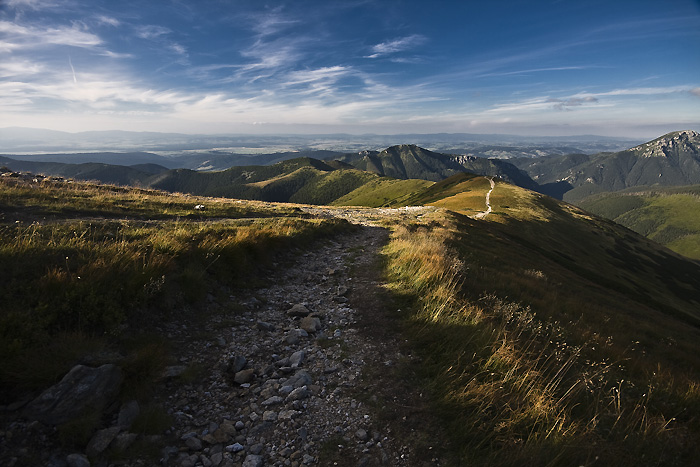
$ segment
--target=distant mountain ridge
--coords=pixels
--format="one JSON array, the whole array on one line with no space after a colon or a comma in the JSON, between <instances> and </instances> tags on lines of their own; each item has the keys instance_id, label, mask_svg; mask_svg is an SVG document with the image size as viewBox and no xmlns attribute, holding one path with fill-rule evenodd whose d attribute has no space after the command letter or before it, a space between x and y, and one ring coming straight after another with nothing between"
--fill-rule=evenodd
<instances>
[{"instance_id":1,"label":"distant mountain ridge","mask_svg":"<svg viewBox=\"0 0 700 467\"><path fill-rule=\"evenodd\" d=\"M511 160L514 164L528 173L542 188L542 192L575 203L596 193L617 191L632 187L645 186L679 186L700 184L700 133L690 130L669 133L651 141L620 152L590 155L580 154L532 159L523 159Z\"/></svg>"},{"instance_id":2,"label":"distant mountain ridge","mask_svg":"<svg viewBox=\"0 0 700 467\"><path fill-rule=\"evenodd\" d=\"M320 154L333 156L325 160L308 157L288 159L269 165L242 165L216 171L201 171L181 168L169 170L160 164L150 163L126 166L97 163L70 164L53 162L19 161L0 156L0 163L16 170L124 185L131 185L210 196L218 196L269 201L317 204L330 204L342 198L348 202L359 202L364 205L389 205L407 196L407 190L426 186L416 180L435 182L465 172L496 177L529 189L536 189L537 185L522 171L505 160L480 158L436 153L414 145L399 145L390 147L381 152L369 151L339 156L327 151ZM160 156L147 153L122 154L100 153L107 160L122 159L133 163L140 154L161 160ZM76 154L67 159L81 161L86 155ZM25 156L24 159L42 159L41 156ZM362 186L371 182L371 187L358 191ZM253 157L238 156L245 162ZM413 180L410 184L397 182ZM265 155L275 157L283 155Z\"/></svg>"},{"instance_id":3,"label":"distant mountain ridge","mask_svg":"<svg viewBox=\"0 0 700 467\"><path fill-rule=\"evenodd\" d=\"M474 174L499 177L504 180L529 189L536 189L537 186L526 173L507 161L499 159L485 159L472 156L445 154L434 152L409 143L390 147L381 152L371 151L362 151L358 153L345 155L335 159L350 164L359 169L399 179L421 179L437 182L466 171Z\"/></svg>"}]
</instances>

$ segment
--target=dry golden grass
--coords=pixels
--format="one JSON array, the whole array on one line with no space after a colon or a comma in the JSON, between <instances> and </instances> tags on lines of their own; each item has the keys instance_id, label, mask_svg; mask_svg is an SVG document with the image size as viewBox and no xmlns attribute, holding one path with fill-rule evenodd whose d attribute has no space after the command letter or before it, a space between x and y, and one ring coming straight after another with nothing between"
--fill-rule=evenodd
<instances>
[{"instance_id":1,"label":"dry golden grass","mask_svg":"<svg viewBox=\"0 0 700 467\"><path fill-rule=\"evenodd\" d=\"M454 444L462 450L463 462L473 465L681 465L697 456L697 446L688 441L698 434L698 373L681 373L675 368L650 370L647 361L667 361L659 350L640 353L614 345L615 336L630 336L645 329L606 329L612 322L563 325L553 310L541 316L527 305L503 294L499 287L470 290L476 283L469 278L481 267L474 257L461 256L453 246L461 236L461 229L449 214L438 213L430 223L396 227L387 249L388 271L397 294L409 294L417 305L411 318L412 340L421 347L425 381L454 437ZM538 287L548 296L548 276L540 269L522 269L522 275L529 287ZM495 266L489 274L500 275ZM498 257L490 257L497 265ZM694 358L688 349L687 358Z\"/></svg>"}]
</instances>

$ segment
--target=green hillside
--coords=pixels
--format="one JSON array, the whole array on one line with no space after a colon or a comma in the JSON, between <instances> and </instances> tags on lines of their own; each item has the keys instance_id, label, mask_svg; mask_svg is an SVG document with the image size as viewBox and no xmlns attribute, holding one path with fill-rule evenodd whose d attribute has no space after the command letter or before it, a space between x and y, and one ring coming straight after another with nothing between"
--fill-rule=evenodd
<instances>
[{"instance_id":1,"label":"green hillside","mask_svg":"<svg viewBox=\"0 0 700 467\"><path fill-rule=\"evenodd\" d=\"M700 259L700 185L684 187L656 187L650 188L642 187L629 189L614 193L604 193L586 198L580 202L581 207L600 216L610 219L679 253L692 258Z\"/></svg>"},{"instance_id":2,"label":"green hillside","mask_svg":"<svg viewBox=\"0 0 700 467\"><path fill-rule=\"evenodd\" d=\"M383 176L402 179L420 179L432 181L438 181L464 170L454 159L446 155L436 153L419 147L415 145L400 145L391 147L379 153L367 151L357 154L350 154L334 159L349 163L358 169L376 173Z\"/></svg>"},{"instance_id":3,"label":"green hillside","mask_svg":"<svg viewBox=\"0 0 700 467\"><path fill-rule=\"evenodd\" d=\"M504 160L436 153L414 145L397 145L380 152L372 151L365 151L355 154L348 154L334 159L348 163L359 169L398 179L422 179L436 182L460 173L466 172L489 176L494 176L529 189L535 189L537 185L530 179L528 175L509 162Z\"/></svg>"},{"instance_id":4,"label":"green hillside","mask_svg":"<svg viewBox=\"0 0 700 467\"><path fill-rule=\"evenodd\" d=\"M220 172L199 172L183 169L166 172L151 178L146 182L150 187L175 192L183 192L206 196L213 196L279 202L290 202L316 204L328 204L354 190L370 180L377 179L376 175L309 158L300 158L283 161L270 166L256 166L234 167Z\"/></svg>"},{"instance_id":5,"label":"green hillside","mask_svg":"<svg viewBox=\"0 0 700 467\"><path fill-rule=\"evenodd\" d=\"M382 177L377 179L371 180L356 189L337 199L329 204L339 206L361 206L372 207L412 205L412 196L426 188L431 186L433 182L415 179L401 180Z\"/></svg>"},{"instance_id":6,"label":"green hillside","mask_svg":"<svg viewBox=\"0 0 700 467\"><path fill-rule=\"evenodd\" d=\"M697 444L685 442L698 434L700 359L697 350L700 334L700 265L608 220L591 215L571 205L511 185L497 183L490 197L494 212L482 219L472 219L475 201L489 190L490 185L479 178L444 182L444 197L440 196L438 183L427 190L429 204L449 203L451 211L437 211L416 224L397 227L387 251L390 270L400 290L418 303L409 319L413 325L411 339L420 345L425 390L431 393L460 454L461 465L686 465L698 458ZM459 185L470 189L460 210Z\"/></svg>"},{"instance_id":7,"label":"green hillside","mask_svg":"<svg viewBox=\"0 0 700 467\"><path fill-rule=\"evenodd\" d=\"M64 177L87 181L91 180L106 183L124 185L139 186L155 173L164 172L167 168L153 164L131 166L113 165L101 163L87 163L73 164L53 162L42 162L20 161L0 156L0 165L8 167L12 170Z\"/></svg>"},{"instance_id":8,"label":"green hillside","mask_svg":"<svg viewBox=\"0 0 700 467\"><path fill-rule=\"evenodd\" d=\"M510 262L512 258L522 258L514 263L526 264L546 259L580 278L566 282L575 288L583 279L620 294L641 305L651 305L696 324L700 324L700 297L696 294L700 287L700 276L695 276L693 271L700 273L700 265L670 251L649 240L626 229L609 220L593 216L574 206L513 185L497 181L490 198L493 211L476 230L482 234L498 232L498 237L509 238L511 247L518 247L511 254L493 251L501 264ZM491 186L485 177L460 175L436 184L408 199L414 204L421 203L449 209L456 212L470 215L485 210L485 195ZM698 216L691 216L686 226L694 225ZM531 260L525 261L522 256L530 254ZM481 251L491 249L489 245L483 245Z\"/></svg>"}]
</instances>

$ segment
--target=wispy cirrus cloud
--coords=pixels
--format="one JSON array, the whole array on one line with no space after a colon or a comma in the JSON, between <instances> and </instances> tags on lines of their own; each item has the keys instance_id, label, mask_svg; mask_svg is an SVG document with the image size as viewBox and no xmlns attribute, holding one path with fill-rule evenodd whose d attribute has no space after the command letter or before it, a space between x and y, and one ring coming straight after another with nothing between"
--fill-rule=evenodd
<instances>
[{"instance_id":1,"label":"wispy cirrus cloud","mask_svg":"<svg viewBox=\"0 0 700 467\"><path fill-rule=\"evenodd\" d=\"M121 25L121 23L118 19L104 15L98 15L96 18L98 24L102 24L107 25L114 27L117 27Z\"/></svg>"},{"instance_id":2,"label":"wispy cirrus cloud","mask_svg":"<svg viewBox=\"0 0 700 467\"><path fill-rule=\"evenodd\" d=\"M7 6L14 9L20 9L24 8L34 10L39 10L51 8L55 8L64 6L68 2L65 0L6 0Z\"/></svg>"},{"instance_id":3,"label":"wispy cirrus cloud","mask_svg":"<svg viewBox=\"0 0 700 467\"><path fill-rule=\"evenodd\" d=\"M301 21L284 13L283 7L280 6L261 13L252 13L247 15L253 30L261 37L271 36L279 33L293 25L299 24Z\"/></svg>"},{"instance_id":4,"label":"wispy cirrus cloud","mask_svg":"<svg viewBox=\"0 0 700 467\"><path fill-rule=\"evenodd\" d=\"M615 105L615 101L608 98L623 97L638 97L693 92L692 86L671 86L667 87L621 88L606 91L592 92L580 92L563 97L540 96L507 103L494 105L488 112L497 113L554 110L560 111L565 110L574 110L574 108L589 107L593 106L598 107L611 106Z\"/></svg>"},{"instance_id":5,"label":"wispy cirrus cloud","mask_svg":"<svg viewBox=\"0 0 700 467\"><path fill-rule=\"evenodd\" d=\"M595 68L601 68L598 66L588 66L582 65L580 66L572 66L550 67L515 70L510 71L494 72L483 73L477 76L480 77L486 77L509 76L517 76L528 75L536 73L540 73L562 71L577 71Z\"/></svg>"},{"instance_id":6,"label":"wispy cirrus cloud","mask_svg":"<svg viewBox=\"0 0 700 467\"><path fill-rule=\"evenodd\" d=\"M408 50L425 43L427 39L424 35L414 34L412 35L376 44L371 48L372 54L365 57L366 58L376 58Z\"/></svg>"},{"instance_id":7,"label":"wispy cirrus cloud","mask_svg":"<svg viewBox=\"0 0 700 467\"><path fill-rule=\"evenodd\" d=\"M188 55L187 48L169 37L173 34L173 31L169 28L158 25L147 24L149 25L139 25L135 27L136 36L141 39L155 42L165 49L169 50L180 56L185 57Z\"/></svg>"},{"instance_id":8,"label":"wispy cirrus cloud","mask_svg":"<svg viewBox=\"0 0 700 467\"><path fill-rule=\"evenodd\" d=\"M584 105L598 102L598 98L593 96L587 96L583 97L572 97L565 99L551 98L546 101L552 103L554 109L559 110L572 110L572 107L579 107Z\"/></svg>"},{"instance_id":9,"label":"wispy cirrus cloud","mask_svg":"<svg viewBox=\"0 0 700 467\"><path fill-rule=\"evenodd\" d=\"M134 28L138 38L149 40L157 39L163 36L169 35L172 31L168 28L162 26L156 25L139 25Z\"/></svg>"},{"instance_id":10,"label":"wispy cirrus cloud","mask_svg":"<svg viewBox=\"0 0 700 467\"><path fill-rule=\"evenodd\" d=\"M608 91L592 93L579 93L574 97L583 97L592 96L596 97L613 96L658 95L692 91L693 87L686 85L681 86L652 87L634 88L621 88Z\"/></svg>"},{"instance_id":11,"label":"wispy cirrus cloud","mask_svg":"<svg viewBox=\"0 0 700 467\"><path fill-rule=\"evenodd\" d=\"M69 27L55 27L25 26L7 21L0 21L0 34L5 37L0 43L0 51L7 51L11 52L18 49L26 49L49 45L61 45L84 48L93 48L102 45L103 43L99 36L87 31L78 24L74 24Z\"/></svg>"}]
</instances>

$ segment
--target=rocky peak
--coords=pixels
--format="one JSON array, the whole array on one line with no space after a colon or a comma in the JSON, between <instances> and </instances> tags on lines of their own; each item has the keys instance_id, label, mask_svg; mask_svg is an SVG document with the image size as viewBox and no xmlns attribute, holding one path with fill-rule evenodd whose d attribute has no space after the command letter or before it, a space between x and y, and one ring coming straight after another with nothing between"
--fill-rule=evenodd
<instances>
[{"instance_id":1,"label":"rocky peak","mask_svg":"<svg viewBox=\"0 0 700 467\"><path fill-rule=\"evenodd\" d=\"M690 152L697 153L700 146L700 133L692 130L685 130L667 134L650 142L637 146L631 149L641 157L647 158L654 157L666 157L670 151Z\"/></svg>"}]
</instances>

